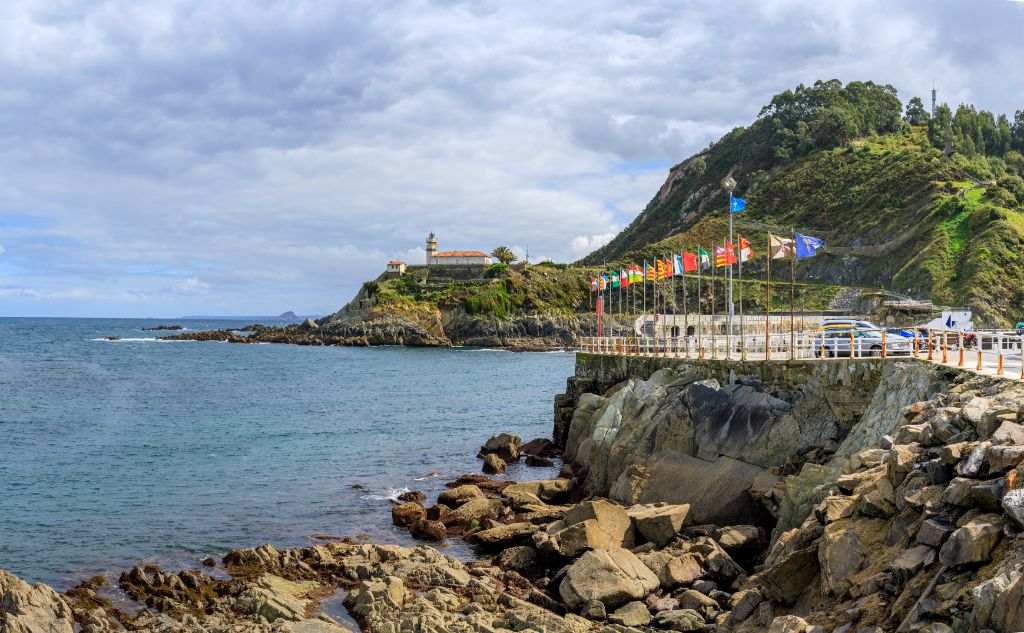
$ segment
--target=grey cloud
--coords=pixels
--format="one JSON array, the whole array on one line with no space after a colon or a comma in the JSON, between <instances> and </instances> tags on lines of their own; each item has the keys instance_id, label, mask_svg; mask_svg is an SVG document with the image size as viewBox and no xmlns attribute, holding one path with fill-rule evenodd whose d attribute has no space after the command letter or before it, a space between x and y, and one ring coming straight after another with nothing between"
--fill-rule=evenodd
<instances>
[{"instance_id":1,"label":"grey cloud","mask_svg":"<svg viewBox=\"0 0 1024 633\"><path fill-rule=\"evenodd\" d=\"M567 3L447 2L275 2L38 0L0 6L0 215L38 220L38 226L1 226L0 315L51 305L55 311L204 312L209 304L234 312L332 310L390 258L416 256L427 231L437 231L446 247L490 249L502 241L563 260L577 257L631 220L663 181L665 168L752 119L773 93L820 78L869 79L896 85L903 97L926 96L934 73L943 99L1007 113L1024 106L1024 87L1012 81L1024 47L1015 34L1024 18L1024 4L1005 2L820 2L785 0L722 2ZM30 305L9 289L33 289Z\"/></svg>"}]
</instances>

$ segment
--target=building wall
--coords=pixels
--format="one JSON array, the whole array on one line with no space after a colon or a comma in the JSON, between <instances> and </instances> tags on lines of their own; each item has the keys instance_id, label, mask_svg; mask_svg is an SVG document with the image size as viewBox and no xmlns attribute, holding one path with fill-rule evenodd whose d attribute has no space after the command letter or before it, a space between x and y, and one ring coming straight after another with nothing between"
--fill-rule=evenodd
<instances>
[{"instance_id":1,"label":"building wall","mask_svg":"<svg viewBox=\"0 0 1024 633\"><path fill-rule=\"evenodd\" d=\"M428 261L429 265L442 266L471 265L478 265L480 266L489 265L491 262L489 257L469 257L448 256L444 257L433 257Z\"/></svg>"}]
</instances>

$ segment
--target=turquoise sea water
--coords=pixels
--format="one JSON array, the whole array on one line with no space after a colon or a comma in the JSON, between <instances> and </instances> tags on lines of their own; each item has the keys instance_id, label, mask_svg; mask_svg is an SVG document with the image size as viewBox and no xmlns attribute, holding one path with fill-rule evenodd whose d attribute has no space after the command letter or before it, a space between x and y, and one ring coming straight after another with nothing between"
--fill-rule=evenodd
<instances>
[{"instance_id":1,"label":"turquoise sea water","mask_svg":"<svg viewBox=\"0 0 1024 633\"><path fill-rule=\"evenodd\" d=\"M480 470L475 450L493 433L509 430L526 438L550 435L553 398L572 371L572 354L433 349L316 347L156 341L164 333L141 330L158 323L178 323L192 330L242 326L229 322L84 319L0 319L0 566L25 578L67 588L83 575L120 570L145 559L171 567L192 565L206 555L221 555L230 548L271 542L281 547L308 544L313 534L368 535L378 541L405 542L408 535L390 525L390 496L407 487L435 495L449 477ZM508 474L513 478L551 476L550 472L515 465ZM100 340L107 335L130 339L116 342Z\"/></svg>"}]
</instances>

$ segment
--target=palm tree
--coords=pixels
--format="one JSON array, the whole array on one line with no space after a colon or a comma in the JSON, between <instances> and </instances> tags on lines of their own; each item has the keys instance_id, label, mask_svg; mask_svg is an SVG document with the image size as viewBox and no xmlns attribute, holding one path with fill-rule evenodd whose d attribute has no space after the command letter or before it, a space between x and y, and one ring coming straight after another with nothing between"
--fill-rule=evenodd
<instances>
[{"instance_id":1,"label":"palm tree","mask_svg":"<svg viewBox=\"0 0 1024 633\"><path fill-rule=\"evenodd\" d=\"M511 249L506 246L499 246L492 251L491 255L497 259L502 263L507 264L511 264L517 260L517 256L513 253Z\"/></svg>"}]
</instances>

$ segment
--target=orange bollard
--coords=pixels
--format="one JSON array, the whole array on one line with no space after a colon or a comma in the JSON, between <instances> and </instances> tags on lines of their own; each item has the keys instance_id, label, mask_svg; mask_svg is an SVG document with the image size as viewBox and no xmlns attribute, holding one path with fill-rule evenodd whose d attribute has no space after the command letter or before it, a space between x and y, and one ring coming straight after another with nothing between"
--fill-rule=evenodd
<instances>
[{"instance_id":1,"label":"orange bollard","mask_svg":"<svg viewBox=\"0 0 1024 633\"><path fill-rule=\"evenodd\" d=\"M886 336L887 332L884 328L882 331L882 341L881 358L887 358L887 351Z\"/></svg>"},{"instance_id":2,"label":"orange bollard","mask_svg":"<svg viewBox=\"0 0 1024 633\"><path fill-rule=\"evenodd\" d=\"M948 363L948 339L947 332L943 329L942 336L942 363Z\"/></svg>"},{"instance_id":3,"label":"orange bollard","mask_svg":"<svg viewBox=\"0 0 1024 633\"><path fill-rule=\"evenodd\" d=\"M997 336L998 354L998 362L997 375L1002 376L1004 372L1003 369L1003 345L1001 335Z\"/></svg>"},{"instance_id":4,"label":"orange bollard","mask_svg":"<svg viewBox=\"0 0 1024 633\"><path fill-rule=\"evenodd\" d=\"M927 360L932 361L933 359L932 333L929 328L928 332L927 347Z\"/></svg>"},{"instance_id":5,"label":"orange bollard","mask_svg":"<svg viewBox=\"0 0 1024 633\"><path fill-rule=\"evenodd\" d=\"M959 352L958 367L964 367L964 337L963 332L960 332L958 336L958 344Z\"/></svg>"},{"instance_id":6,"label":"orange bollard","mask_svg":"<svg viewBox=\"0 0 1024 633\"><path fill-rule=\"evenodd\" d=\"M983 356L981 348L980 340L978 344L977 357L977 371L981 371L983 368Z\"/></svg>"},{"instance_id":7,"label":"orange bollard","mask_svg":"<svg viewBox=\"0 0 1024 633\"><path fill-rule=\"evenodd\" d=\"M919 341L919 331L915 329L914 334L914 358L920 358Z\"/></svg>"}]
</instances>

